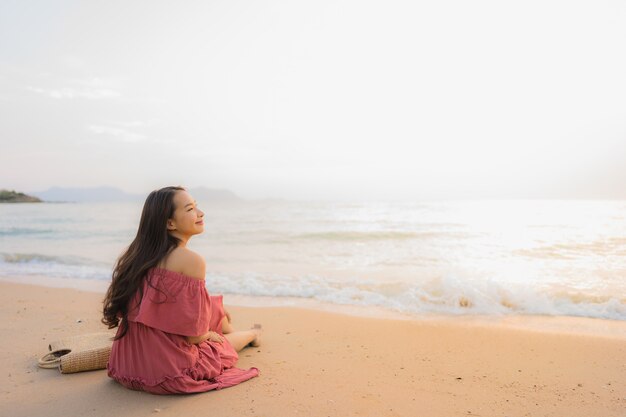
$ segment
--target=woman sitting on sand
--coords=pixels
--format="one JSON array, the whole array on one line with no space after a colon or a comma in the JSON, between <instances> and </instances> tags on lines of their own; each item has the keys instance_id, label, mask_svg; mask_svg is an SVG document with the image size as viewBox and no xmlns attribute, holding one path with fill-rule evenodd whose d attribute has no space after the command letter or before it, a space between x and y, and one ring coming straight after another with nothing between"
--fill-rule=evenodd
<instances>
[{"instance_id":1,"label":"woman sitting on sand","mask_svg":"<svg viewBox=\"0 0 626 417\"><path fill-rule=\"evenodd\" d=\"M109 376L128 388L157 394L194 393L233 386L258 375L260 371L255 367L245 370L234 367L238 358L237 352L249 345L260 346L261 325L255 325L251 330L235 331L232 327L229 314L224 310L222 295L209 295L205 286L205 260L185 246L192 236L204 232L203 213L189 193L182 187L166 187L150 193L146 199L136 237L117 262L113 272L111 284L105 296L102 322L113 328L119 325L107 366Z\"/></svg>"}]
</instances>

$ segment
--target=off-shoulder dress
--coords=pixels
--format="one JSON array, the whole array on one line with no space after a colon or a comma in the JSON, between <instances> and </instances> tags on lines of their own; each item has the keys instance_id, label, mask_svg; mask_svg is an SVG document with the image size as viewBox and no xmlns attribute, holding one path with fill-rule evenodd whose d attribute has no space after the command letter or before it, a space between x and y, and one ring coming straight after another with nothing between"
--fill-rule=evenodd
<instances>
[{"instance_id":1,"label":"off-shoulder dress","mask_svg":"<svg viewBox=\"0 0 626 417\"><path fill-rule=\"evenodd\" d=\"M185 336L203 335L209 330L222 334L221 321L225 317L222 295L209 295L204 281L170 270L155 267L149 270L143 282L143 298L139 301L139 292L130 300L127 320L128 330L125 336L113 343L107 367L107 375L129 389L145 391L155 394L175 394L194 393L229 387L260 375L257 367L242 369L235 367L239 355L225 337L222 343L205 340L197 345L187 342Z\"/></svg>"}]
</instances>

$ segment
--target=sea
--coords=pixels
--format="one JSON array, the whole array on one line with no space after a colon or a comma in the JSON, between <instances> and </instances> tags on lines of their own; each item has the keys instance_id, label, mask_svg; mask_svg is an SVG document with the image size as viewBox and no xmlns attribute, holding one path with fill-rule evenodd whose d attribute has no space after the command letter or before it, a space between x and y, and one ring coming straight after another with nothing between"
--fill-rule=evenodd
<instances>
[{"instance_id":1,"label":"sea","mask_svg":"<svg viewBox=\"0 0 626 417\"><path fill-rule=\"evenodd\" d=\"M419 316L481 316L532 315L565 316L626 320L626 200L473 200L405 202L345 202L268 200L231 203L197 202L205 214L205 232L190 239L189 247L203 256L207 264L206 284L208 291L259 300L270 300L271 305L295 305L315 302L338 306L349 306ZM136 235L143 202L113 203L29 203L0 205L0 278L64 282L70 287L83 283L97 283L106 289L116 260Z\"/></svg>"}]
</instances>

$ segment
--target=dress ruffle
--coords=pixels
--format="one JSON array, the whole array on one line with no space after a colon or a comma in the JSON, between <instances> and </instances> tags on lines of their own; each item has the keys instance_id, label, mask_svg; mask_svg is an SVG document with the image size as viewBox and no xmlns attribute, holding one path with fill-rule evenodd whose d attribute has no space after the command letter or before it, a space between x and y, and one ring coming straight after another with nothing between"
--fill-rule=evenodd
<instances>
[{"instance_id":1,"label":"dress ruffle","mask_svg":"<svg viewBox=\"0 0 626 417\"><path fill-rule=\"evenodd\" d=\"M195 336L207 333L212 314L216 313L223 314L223 308L220 302L218 309L213 308L212 302L215 298L209 296L205 286L205 280L200 280L180 273L159 268L152 268L143 283L143 299L139 299L140 295L138 291L130 304L128 315L128 320L137 322L167 332L187 336Z\"/></svg>"},{"instance_id":2,"label":"dress ruffle","mask_svg":"<svg viewBox=\"0 0 626 417\"><path fill-rule=\"evenodd\" d=\"M214 355L208 355L203 351L208 348L205 346L199 349L200 353L199 361L192 367L186 368L176 375L163 377L158 380L150 380L140 377L119 376L114 368L108 369L108 375L116 380L121 384L130 389L149 392L157 394L178 394L196 392L201 392L229 387L259 375L259 370L255 367L246 370L233 367L237 359L222 362L219 373L215 376L217 369L209 359Z\"/></svg>"}]
</instances>

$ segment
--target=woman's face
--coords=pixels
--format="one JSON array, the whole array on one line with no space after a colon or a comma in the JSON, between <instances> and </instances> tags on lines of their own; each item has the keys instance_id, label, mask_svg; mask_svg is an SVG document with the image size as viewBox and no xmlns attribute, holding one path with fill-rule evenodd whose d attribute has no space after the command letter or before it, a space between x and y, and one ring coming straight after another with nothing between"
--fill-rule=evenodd
<instances>
[{"instance_id":1,"label":"woman's face","mask_svg":"<svg viewBox=\"0 0 626 417\"><path fill-rule=\"evenodd\" d=\"M173 199L175 210L172 218L168 220L168 224L167 226L169 231L184 236L190 236L202 233L204 229L204 224L203 219L204 213L197 207L197 203L187 191L177 191Z\"/></svg>"}]
</instances>

